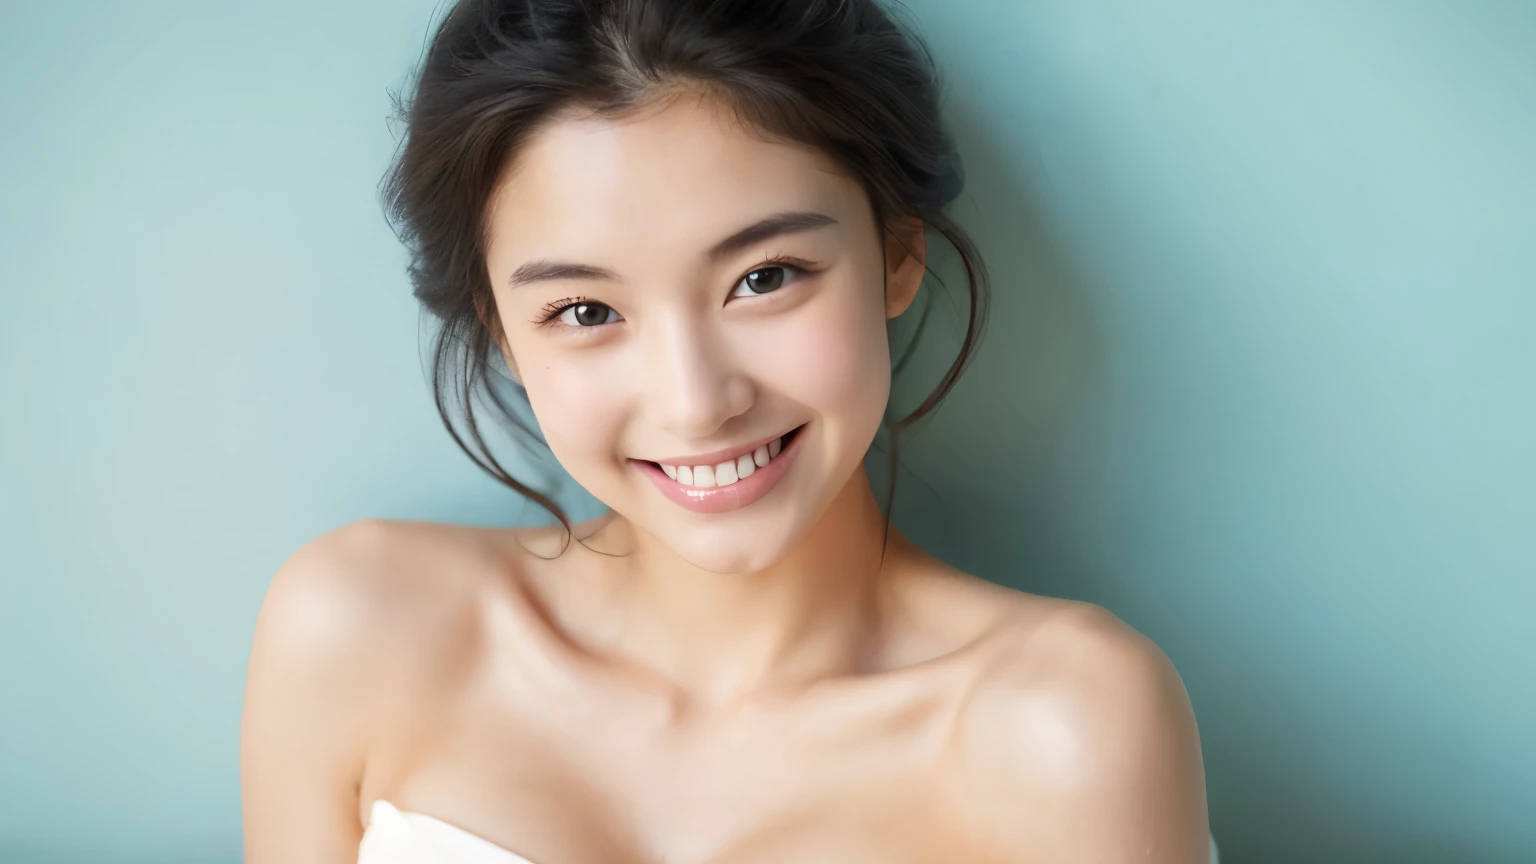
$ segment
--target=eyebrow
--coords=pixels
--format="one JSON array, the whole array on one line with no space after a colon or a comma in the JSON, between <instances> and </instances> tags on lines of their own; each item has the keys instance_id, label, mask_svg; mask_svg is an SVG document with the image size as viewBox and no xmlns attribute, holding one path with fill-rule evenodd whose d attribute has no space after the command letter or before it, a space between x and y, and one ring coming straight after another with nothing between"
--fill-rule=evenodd
<instances>
[{"instance_id":1,"label":"eyebrow","mask_svg":"<svg viewBox=\"0 0 1536 864\"><path fill-rule=\"evenodd\" d=\"M838 223L832 217L813 211L786 211L769 216L719 241L706 254L711 263L718 261L755 244L783 235L808 231ZM605 268L575 263L539 259L522 264L512 275L508 285L515 287L539 281L558 279L619 280L617 274Z\"/></svg>"}]
</instances>

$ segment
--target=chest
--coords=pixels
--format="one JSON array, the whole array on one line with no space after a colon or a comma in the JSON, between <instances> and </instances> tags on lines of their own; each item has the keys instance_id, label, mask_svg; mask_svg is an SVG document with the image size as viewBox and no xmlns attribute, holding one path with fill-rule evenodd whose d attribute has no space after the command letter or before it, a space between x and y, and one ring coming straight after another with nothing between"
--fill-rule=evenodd
<instances>
[{"instance_id":1,"label":"chest","mask_svg":"<svg viewBox=\"0 0 1536 864\"><path fill-rule=\"evenodd\" d=\"M806 707L756 713L707 729L679 729L635 706L574 699L533 713L486 701L465 705L423 728L395 754L392 779L375 774L379 791L409 808L440 815L539 864L755 864L759 862L966 861L962 814L955 811L945 755L949 718L943 700L909 692L886 700L850 698Z\"/></svg>"}]
</instances>

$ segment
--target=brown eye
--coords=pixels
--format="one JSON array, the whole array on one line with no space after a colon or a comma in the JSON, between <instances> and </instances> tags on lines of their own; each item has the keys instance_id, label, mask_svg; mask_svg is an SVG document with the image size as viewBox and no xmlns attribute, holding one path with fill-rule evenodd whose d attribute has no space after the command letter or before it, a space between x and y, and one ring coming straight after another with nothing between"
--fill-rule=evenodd
<instances>
[{"instance_id":1,"label":"brown eye","mask_svg":"<svg viewBox=\"0 0 1536 864\"><path fill-rule=\"evenodd\" d=\"M781 286L784 281L784 267L774 266L753 271L745 278L748 288L755 293L759 294L771 292Z\"/></svg>"},{"instance_id":2,"label":"brown eye","mask_svg":"<svg viewBox=\"0 0 1536 864\"><path fill-rule=\"evenodd\" d=\"M801 268L790 264L781 263L759 268L750 272L742 278L732 296L747 296L767 294L782 288L789 277L789 270L797 274L801 272ZM740 291L743 286L747 291Z\"/></svg>"},{"instance_id":3,"label":"brown eye","mask_svg":"<svg viewBox=\"0 0 1536 864\"><path fill-rule=\"evenodd\" d=\"M601 303L582 303L576 306L576 323L580 324L585 327L592 327L608 323L608 316L613 310Z\"/></svg>"},{"instance_id":4,"label":"brown eye","mask_svg":"<svg viewBox=\"0 0 1536 864\"><path fill-rule=\"evenodd\" d=\"M559 306L551 311L545 321L572 328L590 328L621 320L615 310L606 304L584 300L575 300Z\"/></svg>"}]
</instances>

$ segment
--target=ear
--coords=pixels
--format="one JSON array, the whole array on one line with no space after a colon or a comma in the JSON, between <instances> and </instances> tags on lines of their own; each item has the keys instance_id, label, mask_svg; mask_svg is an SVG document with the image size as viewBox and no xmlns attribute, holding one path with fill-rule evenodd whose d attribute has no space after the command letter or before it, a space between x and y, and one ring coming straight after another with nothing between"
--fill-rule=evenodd
<instances>
[{"instance_id":1,"label":"ear","mask_svg":"<svg viewBox=\"0 0 1536 864\"><path fill-rule=\"evenodd\" d=\"M522 383L517 369L516 363L505 335L495 304L494 297L476 295L474 299L477 316L481 325L487 329L492 342L504 358L508 370L513 380L520 384Z\"/></svg>"},{"instance_id":2,"label":"ear","mask_svg":"<svg viewBox=\"0 0 1536 864\"><path fill-rule=\"evenodd\" d=\"M926 261L926 241L925 226L922 220L916 217L892 221L885 228L886 285L885 298L887 319L895 318L904 313L913 301L925 273Z\"/></svg>"}]
</instances>

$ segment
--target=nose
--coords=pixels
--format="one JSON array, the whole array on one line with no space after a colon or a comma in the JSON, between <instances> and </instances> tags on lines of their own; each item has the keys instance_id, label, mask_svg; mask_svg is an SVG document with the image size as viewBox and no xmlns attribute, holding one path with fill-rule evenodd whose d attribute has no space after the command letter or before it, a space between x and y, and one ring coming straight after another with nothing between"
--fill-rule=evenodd
<instances>
[{"instance_id":1,"label":"nose","mask_svg":"<svg viewBox=\"0 0 1536 864\"><path fill-rule=\"evenodd\" d=\"M746 413L755 399L753 381L720 332L701 316L680 314L657 321L646 335L644 376L646 405L650 422L674 436L679 443L703 442L717 432L731 419Z\"/></svg>"}]
</instances>

